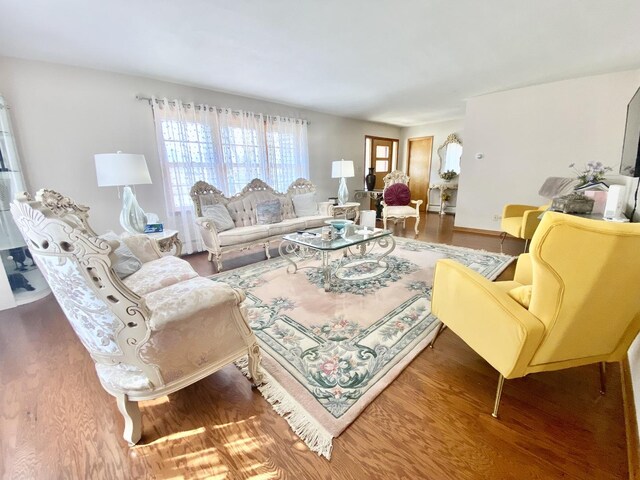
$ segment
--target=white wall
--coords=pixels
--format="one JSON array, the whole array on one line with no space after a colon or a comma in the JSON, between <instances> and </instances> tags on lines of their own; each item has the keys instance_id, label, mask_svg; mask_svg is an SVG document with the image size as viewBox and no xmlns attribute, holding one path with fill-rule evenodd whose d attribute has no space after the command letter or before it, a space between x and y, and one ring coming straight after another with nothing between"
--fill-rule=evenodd
<instances>
[{"instance_id":1,"label":"white wall","mask_svg":"<svg viewBox=\"0 0 640 480\"><path fill-rule=\"evenodd\" d=\"M460 119L451 120L440 122L433 122L416 126L402 128L400 135L401 154L399 160L399 169L405 170L408 163L408 139L415 138L433 136L433 143L430 184L443 182L439 175L440 159L437 152L438 148L443 144L451 133L455 133L462 142L464 152L464 141L462 133L464 119ZM439 190L434 190L430 192L429 203L433 210L437 211L440 205L439 194ZM447 202L449 206L455 207L456 203L456 191L450 191L452 198Z\"/></svg>"},{"instance_id":2,"label":"white wall","mask_svg":"<svg viewBox=\"0 0 640 480\"><path fill-rule=\"evenodd\" d=\"M269 102L145 78L74 67L0 57L0 90L10 107L28 188L33 192L44 187L53 188L91 207L91 224L99 232L109 229L120 231L118 219L120 204L115 187L97 188L93 154L121 151L145 154L153 183L136 187L138 200L144 210L157 213L164 219L164 198L151 109L148 103L136 100L136 94L154 95L250 111L308 119L310 123L308 134L310 165L310 179L318 186L320 198L336 195L338 182L330 176L330 161L342 158L355 160L356 176L348 181L349 191L364 187L364 135L399 138L399 127L334 116Z\"/></svg>"},{"instance_id":3,"label":"white wall","mask_svg":"<svg viewBox=\"0 0 640 480\"><path fill-rule=\"evenodd\" d=\"M536 192L548 176L574 176L568 164L575 163L580 167L590 161L600 161L618 170L621 156L627 105L640 83L640 70L629 71L569 80L497 93L474 98L468 100L464 128L465 137L455 222L456 226L499 231L499 220L494 220L494 215L500 215L505 203L542 204L546 202ZM475 160L476 153L484 153L484 159ZM624 183L627 179L618 178L617 182Z\"/></svg>"}]
</instances>

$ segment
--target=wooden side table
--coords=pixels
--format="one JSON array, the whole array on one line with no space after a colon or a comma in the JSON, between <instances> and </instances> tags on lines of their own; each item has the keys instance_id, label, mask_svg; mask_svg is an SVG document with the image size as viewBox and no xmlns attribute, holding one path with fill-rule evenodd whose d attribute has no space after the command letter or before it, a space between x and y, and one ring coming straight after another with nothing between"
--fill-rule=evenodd
<instances>
[{"instance_id":1,"label":"wooden side table","mask_svg":"<svg viewBox=\"0 0 640 480\"><path fill-rule=\"evenodd\" d=\"M343 205L329 205L329 215L333 216L334 218L340 216L346 218L351 215L355 216L354 217L354 223L357 223L360 215L359 210L360 203L356 202L347 202Z\"/></svg>"},{"instance_id":2,"label":"wooden side table","mask_svg":"<svg viewBox=\"0 0 640 480\"><path fill-rule=\"evenodd\" d=\"M180 256L182 251L182 243L178 236L179 231L173 230L165 230L162 232L147 234L149 237L155 240L157 244L160 251L164 253L168 253L170 252L175 256Z\"/></svg>"}]
</instances>

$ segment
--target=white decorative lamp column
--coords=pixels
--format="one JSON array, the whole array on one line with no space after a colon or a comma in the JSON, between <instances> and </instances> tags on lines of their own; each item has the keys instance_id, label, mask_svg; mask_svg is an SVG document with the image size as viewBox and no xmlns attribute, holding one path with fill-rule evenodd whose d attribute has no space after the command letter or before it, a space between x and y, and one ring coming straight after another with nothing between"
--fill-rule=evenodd
<instances>
[{"instance_id":1,"label":"white decorative lamp column","mask_svg":"<svg viewBox=\"0 0 640 480\"><path fill-rule=\"evenodd\" d=\"M95 154L96 173L98 186L103 187L111 186L124 187L122 195L123 207L120 216L120 223L127 232L134 234L143 232L147 222L146 215L139 205L129 185L146 184L152 184L144 155L118 152L110 154Z\"/></svg>"},{"instance_id":2,"label":"white decorative lamp column","mask_svg":"<svg viewBox=\"0 0 640 480\"><path fill-rule=\"evenodd\" d=\"M338 199L339 205L344 205L348 200L348 191L345 178L349 178L354 177L354 165L352 161L342 159L339 161L332 161L332 178L340 178L338 193Z\"/></svg>"}]
</instances>

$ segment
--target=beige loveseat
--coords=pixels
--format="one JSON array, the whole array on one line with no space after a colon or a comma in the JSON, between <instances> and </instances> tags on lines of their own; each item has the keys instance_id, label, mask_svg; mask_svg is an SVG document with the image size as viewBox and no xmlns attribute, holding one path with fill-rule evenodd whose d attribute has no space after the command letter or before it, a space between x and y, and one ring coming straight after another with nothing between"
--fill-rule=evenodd
<instances>
[{"instance_id":1,"label":"beige loveseat","mask_svg":"<svg viewBox=\"0 0 640 480\"><path fill-rule=\"evenodd\" d=\"M88 209L51 190L41 190L34 201L26 192L11 204L11 213L28 244L31 253L72 327L94 362L98 377L104 389L116 398L118 407L124 419L124 438L131 445L139 441L142 433L141 416L137 401L154 399L170 394L205 377L228 364L247 356L247 367L254 381L260 383L262 375L259 369L260 357L259 347L247 319L244 292L222 282L215 282L199 276L186 261L173 256L161 256L154 241L145 235L134 235L122 239L143 264L136 272L123 277L117 269L123 258L118 252L119 243L96 235L88 223Z\"/></svg>"},{"instance_id":2,"label":"beige loveseat","mask_svg":"<svg viewBox=\"0 0 640 480\"><path fill-rule=\"evenodd\" d=\"M307 215L300 208L297 215L294 203L300 204L299 200L315 197L316 187L307 179L298 179L291 184L285 194L276 191L260 179L254 179L239 193L229 198L225 197L220 190L204 181L197 182L190 191L197 217L196 222L209 256L210 261L215 258L218 271L222 270L222 254L227 252L241 250L257 246L264 247L267 258L270 258L269 247L271 240L281 240L283 235L301 230L323 226L326 220L333 218L329 213L329 202L315 202L317 212ZM258 204L275 200L280 200L281 220L276 223L258 224ZM233 223L231 228L221 231L210 217L206 215L207 206L220 205L225 206Z\"/></svg>"}]
</instances>

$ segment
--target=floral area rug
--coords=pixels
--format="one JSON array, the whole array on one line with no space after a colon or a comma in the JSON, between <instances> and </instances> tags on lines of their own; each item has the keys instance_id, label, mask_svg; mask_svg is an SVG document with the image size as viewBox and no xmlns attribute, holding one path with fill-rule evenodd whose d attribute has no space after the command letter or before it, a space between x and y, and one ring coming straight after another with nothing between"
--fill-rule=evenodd
<instances>
[{"instance_id":1,"label":"floral area rug","mask_svg":"<svg viewBox=\"0 0 640 480\"><path fill-rule=\"evenodd\" d=\"M429 342L435 331L435 317L430 314L430 300L435 263L440 259L451 258L471 268L490 279L495 279L512 261L513 257L469 249L396 238L396 248L386 259L387 266L381 266L367 256L338 269L340 262L344 263L341 252L335 252L331 261L338 278L332 278L331 291L325 293L319 259L308 259L295 274L286 272L288 263L284 258L276 258L212 276L211 280L228 283L246 291L249 320L261 347L266 381L259 390L278 413L287 419L292 428L313 451L330 458L332 442L401 371ZM246 372L246 364L240 366Z\"/></svg>"}]
</instances>

